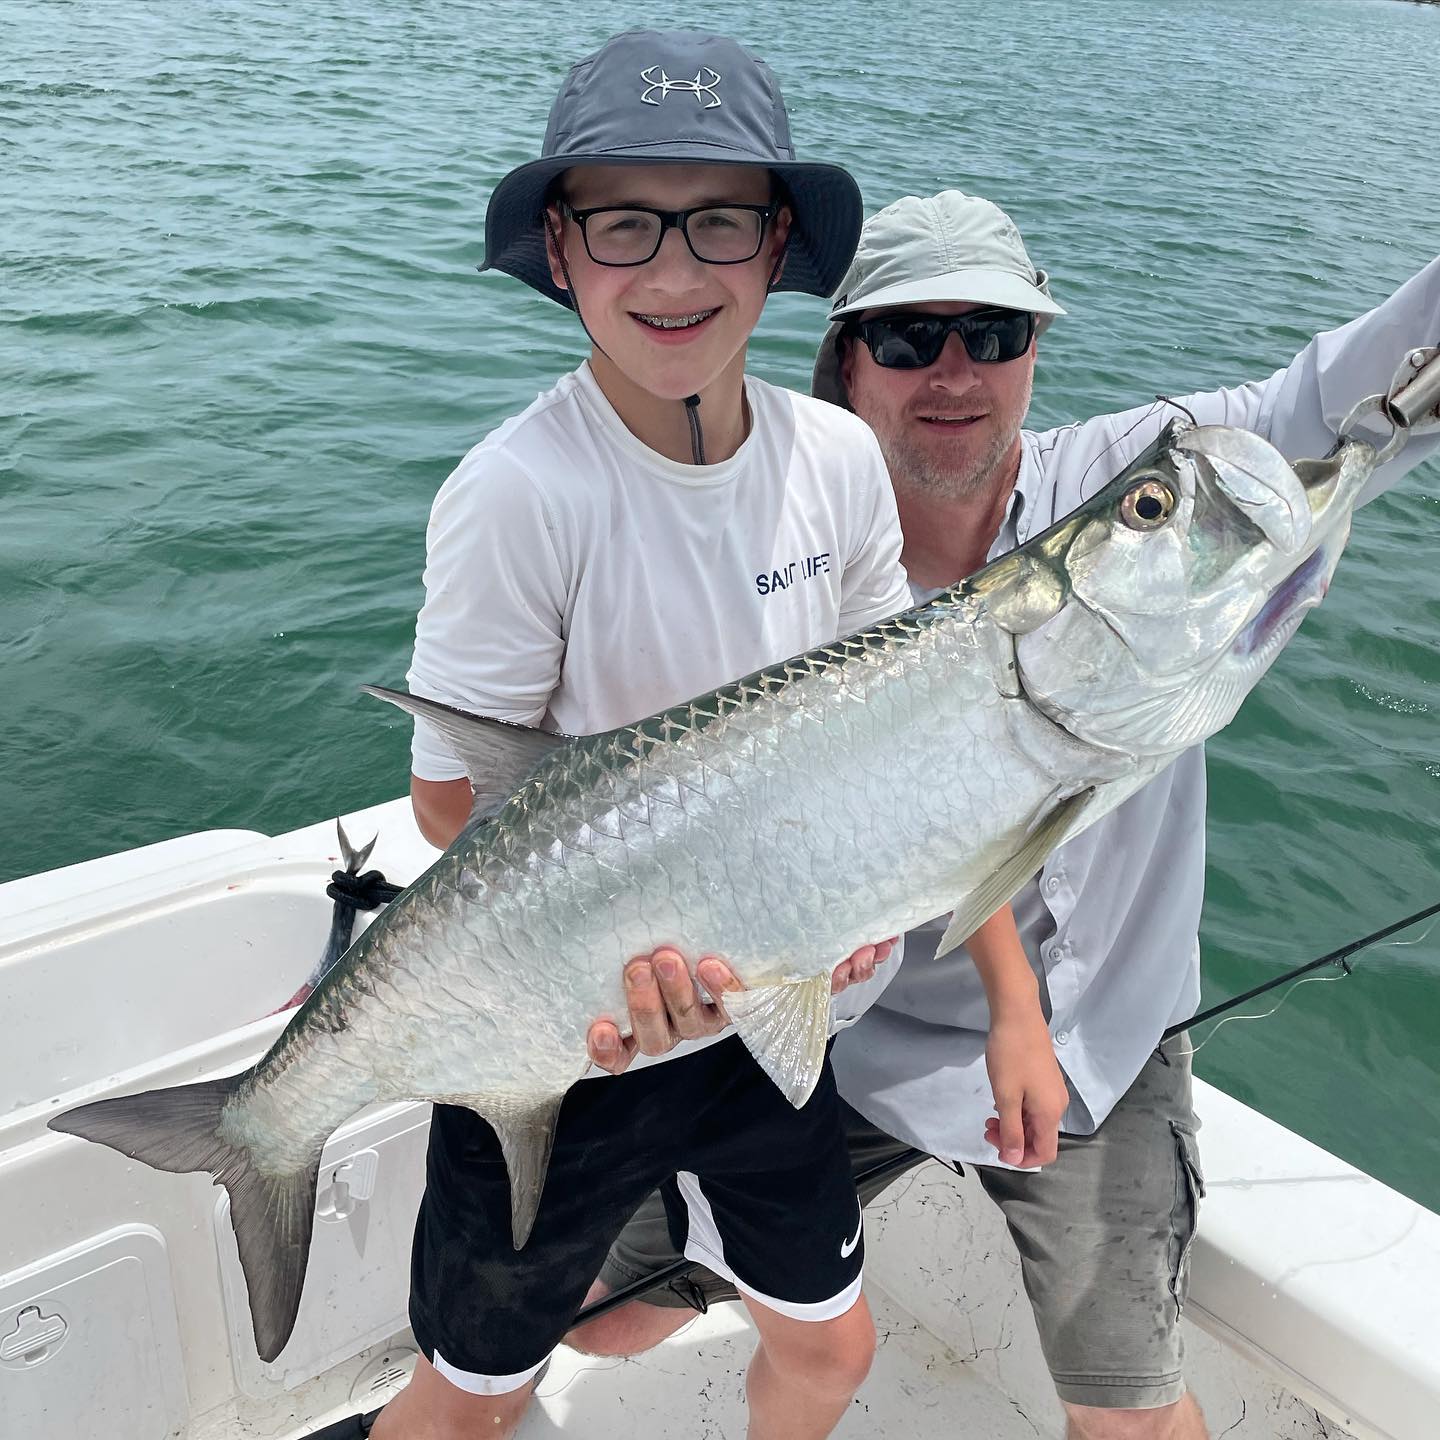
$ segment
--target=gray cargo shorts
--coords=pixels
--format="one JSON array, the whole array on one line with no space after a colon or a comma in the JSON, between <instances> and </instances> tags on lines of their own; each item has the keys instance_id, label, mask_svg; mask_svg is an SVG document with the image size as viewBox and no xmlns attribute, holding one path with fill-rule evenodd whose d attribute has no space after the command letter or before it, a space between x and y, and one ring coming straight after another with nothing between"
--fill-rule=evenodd
<instances>
[{"instance_id":1,"label":"gray cargo shorts","mask_svg":"<svg viewBox=\"0 0 1440 1440\"><path fill-rule=\"evenodd\" d=\"M974 1167L981 1186L1002 1211L1021 1258L1022 1273L1053 1382L1062 1401L1100 1408L1153 1408L1176 1402L1185 1394L1180 1318L1188 1287L1189 1264L1203 1188L1192 1103L1188 1037L1182 1033L1153 1055L1095 1135L1062 1135L1057 1160L1040 1171L1014 1171L982 1165ZM678 1259L658 1193L642 1205L611 1249L600 1275L612 1292ZM737 1297L733 1288L701 1268L644 1298L648 1304L702 1309L708 1303ZM857 1174L908 1148L844 1105L853 1168ZM880 1192L873 1184L859 1189L866 1205Z\"/></svg>"}]
</instances>

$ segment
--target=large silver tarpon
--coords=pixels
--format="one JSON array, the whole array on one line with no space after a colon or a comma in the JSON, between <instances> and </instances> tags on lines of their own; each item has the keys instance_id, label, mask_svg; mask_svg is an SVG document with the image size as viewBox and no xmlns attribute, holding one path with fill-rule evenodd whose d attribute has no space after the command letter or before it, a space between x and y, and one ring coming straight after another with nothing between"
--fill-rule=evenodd
<instances>
[{"instance_id":1,"label":"large silver tarpon","mask_svg":"<svg viewBox=\"0 0 1440 1440\"><path fill-rule=\"evenodd\" d=\"M368 1102L428 1098L470 1106L496 1129L510 1170L515 1245L524 1245L537 1209L560 1099L586 1068L586 1028L598 1016L624 1017L623 964L665 942L727 958L748 987L725 1002L742 1040L796 1106L807 1099L823 1066L832 967L863 944L953 910L943 949L957 944L1024 883L1054 847L1115 807L1187 748L1223 727L1329 582L1376 449L1348 438L1326 460L1291 464L1249 432L1175 424L1128 470L1052 529L932 600L887 622L617 731L573 740L483 719L392 692L378 692L440 725L465 761L477 794L476 813L460 837L349 949L255 1068L233 1078L101 1101L70 1111L51 1124L172 1172L207 1170L228 1188L260 1356L274 1359L290 1335L302 1290L322 1143L339 1124Z\"/></svg>"}]
</instances>

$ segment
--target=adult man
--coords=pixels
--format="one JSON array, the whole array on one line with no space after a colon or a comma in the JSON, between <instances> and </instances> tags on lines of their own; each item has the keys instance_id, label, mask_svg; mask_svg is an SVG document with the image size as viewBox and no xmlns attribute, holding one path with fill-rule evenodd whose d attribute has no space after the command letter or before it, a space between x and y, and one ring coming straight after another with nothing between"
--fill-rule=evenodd
<instances>
[{"instance_id":1,"label":"adult man","mask_svg":"<svg viewBox=\"0 0 1440 1440\"><path fill-rule=\"evenodd\" d=\"M983 1052L988 1018L962 951L934 960L943 918L906 936L906 962L876 1005L836 1042L834 1061L858 1169L909 1144L945 1159L970 1162L1016 1238L1045 1353L1075 1440L1203 1440L1204 1420L1184 1386L1179 1320L1201 1181L1185 1037L1156 1048L1162 1030L1194 1013L1199 997L1197 934L1204 874L1204 756L1198 747L1093 828L1060 849L1012 902L1022 939L1046 996L1051 1032L1071 1093L1058 1160L1038 1173L987 1164ZM948 192L899 201L868 221L815 366L813 393L852 409L875 429L892 475L904 533L903 557L917 601L1044 530L1141 453L1176 410L1157 404L1040 434L1022 431L1035 367L1035 337L1060 311L1010 219L988 202ZM1354 401L1386 388L1407 349L1440 340L1440 258L1373 312L1316 340L1269 380L1181 399L1198 420L1258 430L1290 457L1324 455ZM637 1304L573 1333L571 1342L604 1354L644 1348L688 1317ZM611 1289L670 1257L646 1208L613 1249L602 1280ZM632 1016L644 1050L693 1025L693 997L682 993ZM1371 496L1437 448L1417 438L1372 480Z\"/></svg>"}]
</instances>

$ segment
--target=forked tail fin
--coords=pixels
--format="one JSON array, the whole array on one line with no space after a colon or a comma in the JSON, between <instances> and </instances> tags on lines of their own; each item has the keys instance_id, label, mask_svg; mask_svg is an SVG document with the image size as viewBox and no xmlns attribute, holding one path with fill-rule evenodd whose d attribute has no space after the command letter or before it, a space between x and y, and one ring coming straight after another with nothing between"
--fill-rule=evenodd
<instances>
[{"instance_id":1,"label":"forked tail fin","mask_svg":"<svg viewBox=\"0 0 1440 1440\"><path fill-rule=\"evenodd\" d=\"M279 1355L292 1333L299 1305L311 1240L320 1158L318 1147L306 1169L283 1174L262 1174L250 1150L223 1137L222 1124L225 1105L247 1077L243 1075L98 1101L58 1115L49 1122L50 1129L95 1141L155 1168L176 1173L209 1172L229 1193L231 1219L248 1288L254 1336L260 1359L271 1362Z\"/></svg>"}]
</instances>

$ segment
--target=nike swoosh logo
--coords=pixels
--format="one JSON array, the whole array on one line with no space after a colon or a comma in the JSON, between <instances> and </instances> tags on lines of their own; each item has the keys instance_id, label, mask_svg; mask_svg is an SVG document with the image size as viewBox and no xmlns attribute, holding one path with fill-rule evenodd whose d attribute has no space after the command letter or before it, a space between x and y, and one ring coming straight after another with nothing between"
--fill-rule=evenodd
<instances>
[{"instance_id":1,"label":"nike swoosh logo","mask_svg":"<svg viewBox=\"0 0 1440 1440\"><path fill-rule=\"evenodd\" d=\"M840 1254L842 1258L849 1258L856 1248L860 1240L863 1228L863 1213L857 1224L857 1229L853 1238L846 1242L842 1242L840 1246Z\"/></svg>"}]
</instances>

